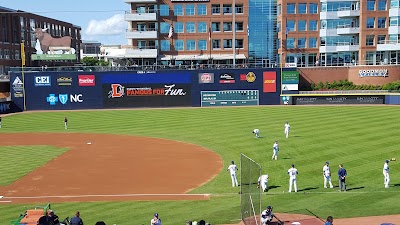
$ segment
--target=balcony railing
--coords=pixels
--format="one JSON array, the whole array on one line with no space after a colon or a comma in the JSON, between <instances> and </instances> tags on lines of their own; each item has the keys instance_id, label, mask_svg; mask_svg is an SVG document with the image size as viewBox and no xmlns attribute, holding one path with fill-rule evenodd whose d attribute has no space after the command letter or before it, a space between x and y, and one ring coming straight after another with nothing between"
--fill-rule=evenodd
<instances>
[{"instance_id":1,"label":"balcony railing","mask_svg":"<svg viewBox=\"0 0 400 225\"><path fill-rule=\"evenodd\" d=\"M138 14L151 13L155 13L158 11L154 9L146 9L144 10L133 10L125 11L125 14Z\"/></svg>"},{"instance_id":2,"label":"balcony railing","mask_svg":"<svg viewBox=\"0 0 400 225\"><path fill-rule=\"evenodd\" d=\"M146 32L153 31L157 31L157 29L155 28L130 28L125 30L127 31L125 32Z\"/></svg>"},{"instance_id":3,"label":"balcony railing","mask_svg":"<svg viewBox=\"0 0 400 225\"><path fill-rule=\"evenodd\" d=\"M349 24L343 24L341 25L337 25L338 30L339 29L342 28L359 28L359 26L357 26Z\"/></svg>"},{"instance_id":4,"label":"balcony railing","mask_svg":"<svg viewBox=\"0 0 400 225\"><path fill-rule=\"evenodd\" d=\"M380 40L379 39L378 44L400 44L400 40Z\"/></svg>"}]
</instances>

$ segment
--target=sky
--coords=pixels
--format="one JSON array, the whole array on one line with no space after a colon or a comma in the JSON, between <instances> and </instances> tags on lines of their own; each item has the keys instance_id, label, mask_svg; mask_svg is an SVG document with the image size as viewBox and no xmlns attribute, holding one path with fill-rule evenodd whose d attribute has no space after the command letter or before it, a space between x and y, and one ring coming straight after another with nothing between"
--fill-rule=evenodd
<instances>
[{"instance_id":1,"label":"sky","mask_svg":"<svg viewBox=\"0 0 400 225\"><path fill-rule=\"evenodd\" d=\"M0 6L16 10L20 10L47 17L74 24L82 28L81 32L82 40L89 41L97 41L105 45L119 44L126 45L128 42L124 35L129 24L124 19L124 13L130 9L130 5L124 2L124 0L104 0L100 1L90 0L68 0L64 1L56 0L0 0Z\"/></svg>"}]
</instances>

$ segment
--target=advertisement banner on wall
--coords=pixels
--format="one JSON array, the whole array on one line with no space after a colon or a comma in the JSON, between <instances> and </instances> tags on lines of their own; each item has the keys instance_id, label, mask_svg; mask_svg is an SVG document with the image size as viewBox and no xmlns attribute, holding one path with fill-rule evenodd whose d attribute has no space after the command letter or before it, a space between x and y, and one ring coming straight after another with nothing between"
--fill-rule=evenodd
<instances>
[{"instance_id":1,"label":"advertisement banner on wall","mask_svg":"<svg viewBox=\"0 0 400 225\"><path fill-rule=\"evenodd\" d=\"M214 83L214 73L199 73L198 76L199 76L199 80L198 81L200 84L205 83Z\"/></svg>"},{"instance_id":2,"label":"advertisement banner on wall","mask_svg":"<svg viewBox=\"0 0 400 225\"><path fill-rule=\"evenodd\" d=\"M297 91L298 89L298 84L282 84L282 91Z\"/></svg>"},{"instance_id":3,"label":"advertisement banner on wall","mask_svg":"<svg viewBox=\"0 0 400 225\"><path fill-rule=\"evenodd\" d=\"M135 107L158 107L181 106L191 106L191 84L103 84L103 106L106 108Z\"/></svg>"},{"instance_id":4,"label":"advertisement banner on wall","mask_svg":"<svg viewBox=\"0 0 400 225\"><path fill-rule=\"evenodd\" d=\"M81 86L87 87L91 87L95 86L95 75L78 75L78 85Z\"/></svg>"},{"instance_id":5,"label":"advertisement banner on wall","mask_svg":"<svg viewBox=\"0 0 400 225\"><path fill-rule=\"evenodd\" d=\"M230 84L235 83L235 78L233 74L229 73L222 73L224 74L220 74L220 78L219 83L224 84Z\"/></svg>"},{"instance_id":6,"label":"advertisement banner on wall","mask_svg":"<svg viewBox=\"0 0 400 225\"><path fill-rule=\"evenodd\" d=\"M15 76L15 78L12 82L11 86L12 86L13 97L16 98L22 98L24 97L23 92L23 84L22 80L20 76Z\"/></svg>"},{"instance_id":7,"label":"advertisement banner on wall","mask_svg":"<svg viewBox=\"0 0 400 225\"><path fill-rule=\"evenodd\" d=\"M282 84L299 84L299 75L298 71L283 71L282 74Z\"/></svg>"},{"instance_id":8,"label":"advertisement banner on wall","mask_svg":"<svg viewBox=\"0 0 400 225\"><path fill-rule=\"evenodd\" d=\"M292 97L295 98L295 104L297 105L318 104L384 104L385 96L327 96L316 96L312 97Z\"/></svg>"},{"instance_id":9,"label":"advertisement banner on wall","mask_svg":"<svg viewBox=\"0 0 400 225\"><path fill-rule=\"evenodd\" d=\"M276 91L277 82L276 81L276 72L274 71L266 71L268 72L263 72L263 92L266 93L275 93Z\"/></svg>"}]
</instances>

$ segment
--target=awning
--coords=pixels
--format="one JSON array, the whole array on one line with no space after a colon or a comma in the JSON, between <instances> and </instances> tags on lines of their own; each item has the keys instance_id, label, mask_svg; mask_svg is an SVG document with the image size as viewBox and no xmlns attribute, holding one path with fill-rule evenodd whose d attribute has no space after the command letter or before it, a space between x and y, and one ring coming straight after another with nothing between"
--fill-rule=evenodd
<instances>
[{"instance_id":1,"label":"awning","mask_svg":"<svg viewBox=\"0 0 400 225\"><path fill-rule=\"evenodd\" d=\"M157 55L148 55L140 54L142 55L134 54L129 54L127 55L105 55L105 58L115 59L130 58L136 59L149 58L157 58Z\"/></svg>"},{"instance_id":2,"label":"awning","mask_svg":"<svg viewBox=\"0 0 400 225\"><path fill-rule=\"evenodd\" d=\"M162 55L161 57L160 55L160 60L206 60L210 59L210 55ZM225 60L232 59L234 58L233 54L212 54L211 57L211 59L216 60ZM243 54L237 54L236 57L236 59L246 59L246 56Z\"/></svg>"}]
</instances>

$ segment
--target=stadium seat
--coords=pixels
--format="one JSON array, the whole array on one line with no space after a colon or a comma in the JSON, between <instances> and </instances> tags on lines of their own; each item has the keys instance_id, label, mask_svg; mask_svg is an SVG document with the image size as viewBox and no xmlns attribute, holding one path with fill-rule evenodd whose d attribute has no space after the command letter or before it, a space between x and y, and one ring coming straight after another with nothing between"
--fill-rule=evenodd
<instances>
[{"instance_id":1,"label":"stadium seat","mask_svg":"<svg viewBox=\"0 0 400 225\"><path fill-rule=\"evenodd\" d=\"M40 217L42 217L44 214L43 209L40 209L36 210L27 210L26 213L25 217L20 221L20 224L25 224L29 225L33 224L36 225Z\"/></svg>"}]
</instances>

